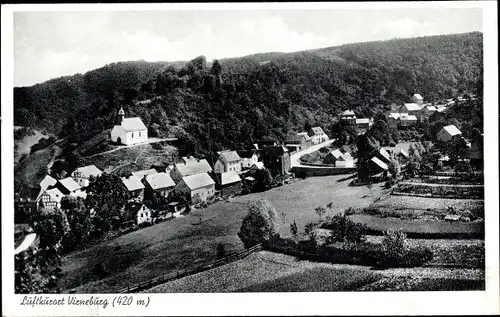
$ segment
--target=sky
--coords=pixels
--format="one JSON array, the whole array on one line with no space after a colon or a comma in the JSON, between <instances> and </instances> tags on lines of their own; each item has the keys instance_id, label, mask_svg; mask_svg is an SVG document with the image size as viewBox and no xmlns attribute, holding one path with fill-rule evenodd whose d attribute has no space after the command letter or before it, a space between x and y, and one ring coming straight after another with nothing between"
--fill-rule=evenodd
<instances>
[{"instance_id":1,"label":"sky","mask_svg":"<svg viewBox=\"0 0 500 317\"><path fill-rule=\"evenodd\" d=\"M249 10L229 11L225 10L181 11L83 11L14 12L14 86L28 86L57 77L87 72L113 62L136 60L157 61L189 60L200 55L206 56L209 61L216 58L233 57L265 52L290 52L358 42L478 31L482 31L482 9L465 8L443 9L373 9L315 10Z\"/></svg>"}]
</instances>

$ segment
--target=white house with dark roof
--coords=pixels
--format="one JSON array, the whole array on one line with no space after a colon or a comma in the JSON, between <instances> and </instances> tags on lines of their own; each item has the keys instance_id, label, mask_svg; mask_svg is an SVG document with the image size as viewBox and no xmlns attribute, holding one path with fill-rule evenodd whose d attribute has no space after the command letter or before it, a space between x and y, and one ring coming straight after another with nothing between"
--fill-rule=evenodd
<instances>
[{"instance_id":1,"label":"white house with dark roof","mask_svg":"<svg viewBox=\"0 0 500 317\"><path fill-rule=\"evenodd\" d=\"M103 172L94 165L88 165L86 166L77 168L71 175L72 178L83 188L87 187L89 185L90 177L97 177L101 175L102 173Z\"/></svg>"},{"instance_id":2,"label":"white house with dark roof","mask_svg":"<svg viewBox=\"0 0 500 317\"><path fill-rule=\"evenodd\" d=\"M122 107L118 114L118 124L114 126L111 132L111 141L114 142L126 145L130 145L139 143L146 142L148 138L148 133L147 128L139 117L125 118L125 113Z\"/></svg>"},{"instance_id":3,"label":"white house with dark roof","mask_svg":"<svg viewBox=\"0 0 500 317\"><path fill-rule=\"evenodd\" d=\"M321 127L317 126L318 127L312 127L309 131L309 136L310 136L312 140L312 144L318 144L326 141L329 139L327 135L326 135Z\"/></svg>"},{"instance_id":4,"label":"white house with dark roof","mask_svg":"<svg viewBox=\"0 0 500 317\"><path fill-rule=\"evenodd\" d=\"M175 164L174 168L170 174L171 178L177 183L184 177L202 173L207 173L212 172L212 168L205 158L200 160L193 160L195 161L190 160Z\"/></svg>"},{"instance_id":5,"label":"white house with dark roof","mask_svg":"<svg viewBox=\"0 0 500 317\"><path fill-rule=\"evenodd\" d=\"M412 98L413 102L419 105L422 105L423 103L423 97L419 94L414 94Z\"/></svg>"},{"instance_id":6,"label":"white house with dark roof","mask_svg":"<svg viewBox=\"0 0 500 317\"><path fill-rule=\"evenodd\" d=\"M186 198L193 203L203 202L207 200L215 195L215 181L210 177L208 173L204 172L182 177L182 178L175 187L175 191L182 194L186 195Z\"/></svg>"},{"instance_id":7,"label":"white house with dark roof","mask_svg":"<svg viewBox=\"0 0 500 317\"><path fill-rule=\"evenodd\" d=\"M137 177L138 176L132 175L128 177L121 177L121 180L127 191L128 191L130 200L142 201L144 198L144 189L145 187L141 181L142 180Z\"/></svg>"},{"instance_id":8,"label":"white house with dark roof","mask_svg":"<svg viewBox=\"0 0 500 317\"><path fill-rule=\"evenodd\" d=\"M152 199L155 194L160 196L167 197L174 188L175 187L175 183L172 179L168 173L162 172L163 173L158 173L146 175L143 180L143 184L145 185L145 199Z\"/></svg>"},{"instance_id":9,"label":"white house with dark roof","mask_svg":"<svg viewBox=\"0 0 500 317\"><path fill-rule=\"evenodd\" d=\"M453 137L462 135L462 132L454 125L449 125L444 127L438 132L436 137L438 141L446 142L450 141Z\"/></svg>"},{"instance_id":10,"label":"white house with dark roof","mask_svg":"<svg viewBox=\"0 0 500 317\"><path fill-rule=\"evenodd\" d=\"M218 152L219 156L214 166L214 172L219 173L231 172L232 171L237 173L241 172L241 158L236 151L222 151Z\"/></svg>"}]
</instances>

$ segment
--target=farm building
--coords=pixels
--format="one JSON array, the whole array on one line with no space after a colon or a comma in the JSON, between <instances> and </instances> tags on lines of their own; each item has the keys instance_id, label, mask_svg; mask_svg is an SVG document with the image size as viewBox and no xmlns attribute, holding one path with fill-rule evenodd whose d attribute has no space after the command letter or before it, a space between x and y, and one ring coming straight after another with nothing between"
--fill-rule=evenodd
<instances>
[{"instance_id":1,"label":"farm building","mask_svg":"<svg viewBox=\"0 0 500 317\"><path fill-rule=\"evenodd\" d=\"M145 187L144 192L144 196L146 200L151 200L157 195L165 197L169 197L168 196L175 186L175 182L172 179L169 174L162 172L163 173L158 173L147 175L143 178L143 183Z\"/></svg>"},{"instance_id":2,"label":"farm building","mask_svg":"<svg viewBox=\"0 0 500 317\"><path fill-rule=\"evenodd\" d=\"M171 178L177 183L180 182L183 177L189 176L202 173L207 173L212 172L212 169L208 162L204 159L200 160L194 159L196 160L188 160L181 163L175 164L174 168L170 174Z\"/></svg>"},{"instance_id":3,"label":"farm building","mask_svg":"<svg viewBox=\"0 0 500 317\"><path fill-rule=\"evenodd\" d=\"M61 200L65 195L60 191L56 188L52 188L45 191L38 199L38 203L39 207L43 204L44 208L60 208L60 204Z\"/></svg>"},{"instance_id":4,"label":"farm building","mask_svg":"<svg viewBox=\"0 0 500 317\"><path fill-rule=\"evenodd\" d=\"M376 152L375 156L383 162L387 164L390 162L391 157L389 153L383 148L380 148L380 150Z\"/></svg>"},{"instance_id":5,"label":"farm building","mask_svg":"<svg viewBox=\"0 0 500 317\"><path fill-rule=\"evenodd\" d=\"M399 112L401 114L408 114L408 116L414 116L418 119L416 120L420 120L423 114L422 106L416 103L405 103L400 107Z\"/></svg>"},{"instance_id":6,"label":"farm building","mask_svg":"<svg viewBox=\"0 0 500 317\"><path fill-rule=\"evenodd\" d=\"M287 174L291 167L290 155L288 151L285 147L281 146L276 146L272 147L268 147L263 149L262 154L263 162L265 167L270 170L273 177L277 175L283 175Z\"/></svg>"},{"instance_id":7,"label":"farm building","mask_svg":"<svg viewBox=\"0 0 500 317\"><path fill-rule=\"evenodd\" d=\"M144 198L144 186L140 179L136 176L132 175L128 177L123 177L121 178L122 182L129 194L129 199L131 200L138 201L142 201Z\"/></svg>"},{"instance_id":8,"label":"farm building","mask_svg":"<svg viewBox=\"0 0 500 317\"><path fill-rule=\"evenodd\" d=\"M438 132L436 137L438 141L447 142L457 136L461 136L462 135L461 131L455 126L453 125L449 125L444 127Z\"/></svg>"},{"instance_id":9,"label":"farm building","mask_svg":"<svg viewBox=\"0 0 500 317\"><path fill-rule=\"evenodd\" d=\"M309 132L298 132L300 133L296 133L298 134L296 135L303 136L306 142L306 147L310 147L312 144L312 140L308 133Z\"/></svg>"},{"instance_id":10,"label":"farm building","mask_svg":"<svg viewBox=\"0 0 500 317\"><path fill-rule=\"evenodd\" d=\"M220 193L221 197L226 197L235 195L239 195L241 192L241 185L242 185L240 176L234 171L222 173L213 173L213 178L215 181L215 189L221 192Z\"/></svg>"},{"instance_id":11,"label":"farm building","mask_svg":"<svg viewBox=\"0 0 500 317\"><path fill-rule=\"evenodd\" d=\"M88 165L86 166L77 168L71 175L72 178L83 188L87 187L89 184L91 176L92 177L97 177L101 175L102 173L103 172L94 165Z\"/></svg>"},{"instance_id":12,"label":"farm building","mask_svg":"<svg viewBox=\"0 0 500 317\"><path fill-rule=\"evenodd\" d=\"M434 106L430 105L423 107L423 110L425 118L430 118L437 110L438 109Z\"/></svg>"},{"instance_id":13,"label":"farm building","mask_svg":"<svg viewBox=\"0 0 500 317\"><path fill-rule=\"evenodd\" d=\"M152 211L146 206L142 203L135 202L131 202L126 204L123 209L123 221L122 226L126 227L132 225L140 225L146 223L152 223Z\"/></svg>"},{"instance_id":14,"label":"farm building","mask_svg":"<svg viewBox=\"0 0 500 317\"><path fill-rule=\"evenodd\" d=\"M343 153L338 149L335 149L327 154L324 158L323 161L325 164L336 164L337 160L342 157Z\"/></svg>"},{"instance_id":15,"label":"farm building","mask_svg":"<svg viewBox=\"0 0 500 317\"><path fill-rule=\"evenodd\" d=\"M400 126L405 127L411 126L415 126L418 121L418 117L414 115L412 115L405 113L400 113L399 120Z\"/></svg>"},{"instance_id":16,"label":"farm building","mask_svg":"<svg viewBox=\"0 0 500 317\"><path fill-rule=\"evenodd\" d=\"M111 132L111 141L114 142L125 145L137 144L138 143L146 142L148 138L148 131L142 120L138 117L129 118L125 118L125 113L122 107L118 113L118 124L114 126Z\"/></svg>"},{"instance_id":17,"label":"farm building","mask_svg":"<svg viewBox=\"0 0 500 317\"><path fill-rule=\"evenodd\" d=\"M400 114L396 112L392 112L387 115L387 123L390 128L397 128L399 124L399 122Z\"/></svg>"},{"instance_id":18,"label":"farm building","mask_svg":"<svg viewBox=\"0 0 500 317\"><path fill-rule=\"evenodd\" d=\"M412 97L412 101L417 104L420 105L424 104L423 103L423 97L419 94L414 94Z\"/></svg>"},{"instance_id":19,"label":"farm building","mask_svg":"<svg viewBox=\"0 0 500 317\"><path fill-rule=\"evenodd\" d=\"M374 174L375 174L387 171L389 166L378 158L376 157L374 157L369 160L369 168L371 173Z\"/></svg>"},{"instance_id":20,"label":"farm building","mask_svg":"<svg viewBox=\"0 0 500 317\"><path fill-rule=\"evenodd\" d=\"M242 169L248 169L254 164L258 162L258 158L259 158L256 151L254 150L243 150L241 151L237 151L237 152L241 159L241 165Z\"/></svg>"},{"instance_id":21,"label":"farm building","mask_svg":"<svg viewBox=\"0 0 500 317\"><path fill-rule=\"evenodd\" d=\"M68 178L62 179L57 182L56 186L64 195L68 195L74 193L75 193L81 189L81 187L73 178L69 177Z\"/></svg>"},{"instance_id":22,"label":"farm building","mask_svg":"<svg viewBox=\"0 0 500 317\"><path fill-rule=\"evenodd\" d=\"M204 172L205 173L199 173L183 177L175 187L175 191L186 196L187 199L193 203L203 202L215 195L215 184L214 180L210 177L208 173Z\"/></svg>"},{"instance_id":23,"label":"farm building","mask_svg":"<svg viewBox=\"0 0 500 317\"><path fill-rule=\"evenodd\" d=\"M285 141L286 146L287 148L290 152L303 150L307 148L311 145L312 141L310 136L309 135L301 133L301 134L296 133L298 134L288 136Z\"/></svg>"},{"instance_id":24,"label":"farm building","mask_svg":"<svg viewBox=\"0 0 500 317\"><path fill-rule=\"evenodd\" d=\"M152 175L157 173L156 169L152 169L154 168L146 170L141 170L133 172L132 171L132 175L136 176L137 177L142 180L143 179L148 175Z\"/></svg>"},{"instance_id":25,"label":"farm building","mask_svg":"<svg viewBox=\"0 0 500 317\"><path fill-rule=\"evenodd\" d=\"M237 173L241 171L241 158L236 151L222 151L218 152L219 156L214 166L214 171L217 173L221 173L233 171Z\"/></svg>"},{"instance_id":26,"label":"farm building","mask_svg":"<svg viewBox=\"0 0 500 317\"><path fill-rule=\"evenodd\" d=\"M310 136L312 140L312 144L318 144L326 141L329 139L327 135L326 135L321 127L313 127L307 132L309 132L309 136Z\"/></svg>"},{"instance_id":27,"label":"farm building","mask_svg":"<svg viewBox=\"0 0 500 317\"><path fill-rule=\"evenodd\" d=\"M352 125L356 124L356 118L355 114L353 110L346 110L339 115L339 120L348 124Z\"/></svg>"}]
</instances>

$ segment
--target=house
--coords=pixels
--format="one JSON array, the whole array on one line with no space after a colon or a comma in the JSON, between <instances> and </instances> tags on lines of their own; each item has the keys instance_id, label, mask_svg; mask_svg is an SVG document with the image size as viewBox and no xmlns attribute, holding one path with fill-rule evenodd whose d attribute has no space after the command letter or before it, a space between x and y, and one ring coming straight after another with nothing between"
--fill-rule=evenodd
<instances>
[{"instance_id":1,"label":"house","mask_svg":"<svg viewBox=\"0 0 500 317\"><path fill-rule=\"evenodd\" d=\"M208 173L213 171L207 160L204 159L200 160L196 159L194 160L185 160L184 163L179 163L175 164L174 168L170 174L171 178L177 183L180 182L183 177L189 176L202 173Z\"/></svg>"},{"instance_id":2,"label":"house","mask_svg":"<svg viewBox=\"0 0 500 317\"><path fill-rule=\"evenodd\" d=\"M387 115L387 123L389 128L394 128L394 129L398 127L399 123L400 114L396 112L392 112Z\"/></svg>"},{"instance_id":3,"label":"house","mask_svg":"<svg viewBox=\"0 0 500 317\"><path fill-rule=\"evenodd\" d=\"M253 150L243 150L241 151L237 151L237 152L241 159L241 165L242 169L249 169L253 164L257 163L259 158L257 154L257 151Z\"/></svg>"},{"instance_id":4,"label":"house","mask_svg":"<svg viewBox=\"0 0 500 317\"><path fill-rule=\"evenodd\" d=\"M220 192L221 197L225 197L237 195L241 194L242 185L240 176L234 171L229 171L231 172L217 173L212 174L215 181L215 189Z\"/></svg>"},{"instance_id":5,"label":"house","mask_svg":"<svg viewBox=\"0 0 500 317\"><path fill-rule=\"evenodd\" d=\"M47 189L51 189L57 184L57 180L49 175L45 175L36 185L27 187L22 187L19 193L14 194L14 203L15 219L20 220L24 220L30 217L37 210L39 206L39 202L42 195Z\"/></svg>"},{"instance_id":6,"label":"house","mask_svg":"<svg viewBox=\"0 0 500 317\"><path fill-rule=\"evenodd\" d=\"M400 113L399 120L400 126L404 127L415 126L418 120L418 118L414 115L410 115L406 113Z\"/></svg>"},{"instance_id":7,"label":"house","mask_svg":"<svg viewBox=\"0 0 500 317\"><path fill-rule=\"evenodd\" d=\"M39 241L39 238L37 234L33 232L29 233L26 233L28 234L22 236L18 239L16 239L14 247L14 254L16 255L21 253L36 245Z\"/></svg>"},{"instance_id":8,"label":"house","mask_svg":"<svg viewBox=\"0 0 500 317\"><path fill-rule=\"evenodd\" d=\"M124 207L122 211L123 221L122 226L125 227L132 225L139 225L147 223L152 223L152 212L145 204L137 202L128 202Z\"/></svg>"},{"instance_id":9,"label":"house","mask_svg":"<svg viewBox=\"0 0 500 317\"><path fill-rule=\"evenodd\" d=\"M151 168L151 169L135 171L136 172L132 172L132 176L133 175L137 177L142 180L143 179L148 175L152 175L157 173L156 169Z\"/></svg>"},{"instance_id":10,"label":"house","mask_svg":"<svg viewBox=\"0 0 500 317\"><path fill-rule=\"evenodd\" d=\"M187 200L195 204L201 202L205 201L215 195L215 184L214 180L210 177L208 173L204 172L182 177L182 178L175 187L175 191L186 196Z\"/></svg>"},{"instance_id":11,"label":"house","mask_svg":"<svg viewBox=\"0 0 500 317\"><path fill-rule=\"evenodd\" d=\"M170 193L175 187L175 183L172 179L168 173L162 172L163 173L158 173L146 175L142 181L145 187L144 191L144 195L145 199L149 200L153 199L155 195L163 196L164 197L168 197Z\"/></svg>"},{"instance_id":12,"label":"house","mask_svg":"<svg viewBox=\"0 0 500 317\"><path fill-rule=\"evenodd\" d=\"M334 149L336 150L331 151L324 157L323 162L326 164L336 164L337 160L342 157L343 153L338 149Z\"/></svg>"},{"instance_id":13,"label":"house","mask_svg":"<svg viewBox=\"0 0 500 317\"><path fill-rule=\"evenodd\" d=\"M390 162L391 158L390 154L383 148L380 148L375 154L375 156L383 162L387 164Z\"/></svg>"},{"instance_id":14,"label":"house","mask_svg":"<svg viewBox=\"0 0 500 317\"><path fill-rule=\"evenodd\" d=\"M355 122L356 126L361 129L368 129L372 123L373 121L368 118L359 118L355 120Z\"/></svg>"},{"instance_id":15,"label":"house","mask_svg":"<svg viewBox=\"0 0 500 317\"><path fill-rule=\"evenodd\" d=\"M371 173L374 174L382 173L386 171L388 171L388 165L379 159L378 157L374 156L369 161L369 168Z\"/></svg>"},{"instance_id":16,"label":"house","mask_svg":"<svg viewBox=\"0 0 500 317\"><path fill-rule=\"evenodd\" d=\"M138 176L132 175L128 177L123 177L121 178L122 182L129 194L129 198L130 200L141 201L144 199L144 189L145 187L141 181L142 180L137 177Z\"/></svg>"},{"instance_id":17,"label":"house","mask_svg":"<svg viewBox=\"0 0 500 317\"><path fill-rule=\"evenodd\" d=\"M420 105L424 104L423 103L423 97L419 94L414 94L412 98L412 101L417 104Z\"/></svg>"},{"instance_id":18,"label":"house","mask_svg":"<svg viewBox=\"0 0 500 317\"><path fill-rule=\"evenodd\" d=\"M405 103L400 107L399 112L401 114L408 114L408 116L414 116L419 120L420 120L423 114L422 108L419 104L415 103Z\"/></svg>"},{"instance_id":19,"label":"house","mask_svg":"<svg viewBox=\"0 0 500 317\"><path fill-rule=\"evenodd\" d=\"M436 112L441 113L446 111L447 110L447 106L446 105L438 104L440 105L436 105Z\"/></svg>"},{"instance_id":20,"label":"house","mask_svg":"<svg viewBox=\"0 0 500 317\"><path fill-rule=\"evenodd\" d=\"M180 215L181 212L185 210L185 205L181 204L178 202L170 202L168 205L168 212L170 212L174 217Z\"/></svg>"},{"instance_id":21,"label":"house","mask_svg":"<svg viewBox=\"0 0 500 317\"><path fill-rule=\"evenodd\" d=\"M355 114L353 110L346 110L339 115L339 120L350 125L354 125L356 122L356 118Z\"/></svg>"},{"instance_id":22,"label":"house","mask_svg":"<svg viewBox=\"0 0 500 317\"><path fill-rule=\"evenodd\" d=\"M42 205L46 208L60 208L60 203L62 199L65 195L60 191L56 188L52 188L52 189L45 190L42 194L38 199L38 206L41 207Z\"/></svg>"},{"instance_id":23,"label":"house","mask_svg":"<svg viewBox=\"0 0 500 317\"><path fill-rule=\"evenodd\" d=\"M337 167L353 168L355 167L354 160L350 153L346 152L342 155L342 160L337 161L336 166Z\"/></svg>"},{"instance_id":24,"label":"house","mask_svg":"<svg viewBox=\"0 0 500 317\"><path fill-rule=\"evenodd\" d=\"M430 118L437 110L436 106L428 105L423 108L425 118Z\"/></svg>"},{"instance_id":25,"label":"house","mask_svg":"<svg viewBox=\"0 0 500 317\"><path fill-rule=\"evenodd\" d=\"M111 141L119 144L128 145L146 142L148 138L148 131L142 120L138 117L129 118L125 118L125 113L122 107L118 113L118 124L114 126L111 132Z\"/></svg>"},{"instance_id":26,"label":"house","mask_svg":"<svg viewBox=\"0 0 500 317\"><path fill-rule=\"evenodd\" d=\"M46 175L39 183L40 188L43 190L44 190L56 185L57 184L57 180L50 176L51 175Z\"/></svg>"},{"instance_id":27,"label":"house","mask_svg":"<svg viewBox=\"0 0 500 317\"><path fill-rule=\"evenodd\" d=\"M251 171L260 170L264 169L265 167L263 162L257 162L255 163L251 166L249 170Z\"/></svg>"},{"instance_id":28,"label":"house","mask_svg":"<svg viewBox=\"0 0 500 317\"><path fill-rule=\"evenodd\" d=\"M285 141L285 145L290 152L303 150L307 148L311 145L312 145L312 140L310 136L306 133L296 133L298 134L288 136Z\"/></svg>"},{"instance_id":29,"label":"house","mask_svg":"<svg viewBox=\"0 0 500 317\"><path fill-rule=\"evenodd\" d=\"M77 168L70 176L79 184L81 188L86 188L89 184L91 176L92 177L97 177L101 175L102 173L103 172L94 165L88 165L86 166Z\"/></svg>"},{"instance_id":30,"label":"house","mask_svg":"<svg viewBox=\"0 0 500 317\"><path fill-rule=\"evenodd\" d=\"M311 146L312 144L312 140L308 133L309 132L298 132L297 135L302 136L303 136L306 142L305 144L307 148Z\"/></svg>"},{"instance_id":31,"label":"house","mask_svg":"<svg viewBox=\"0 0 500 317\"><path fill-rule=\"evenodd\" d=\"M75 193L81 189L81 187L73 178L69 177L68 178L62 179L57 182L56 186L64 195L68 195L74 193Z\"/></svg>"},{"instance_id":32,"label":"house","mask_svg":"<svg viewBox=\"0 0 500 317\"><path fill-rule=\"evenodd\" d=\"M291 167L290 155L288 150L282 146L275 146L273 147L268 147L263 149L262 154L263 162L265 167L270 170L273 177L277 175L283 175L287 174Z\"/></svg>"},{"instance_id":33,"label":"house","mask_svg":"<svg viewBox=\"0 0 500 317\"><path fill-rule=\"evenodd\" d=\"M404 150L405 149L400 149L396 155L396 157L400 163L406 163L406 162L409 158L409 153Z\"/></svg>"},{"instance_id":34,"label":"house","mask_svg":"<svg viewBox=\"0 0 500 317\"><path fill-rule=\"evenodd\" d=\"M326 141L329 139L327 135L324 132L321 127L312 127L309 131L309 136L310 136L312 140L312 144L318 144Z\"/></svg>"},{"instance_id":35,"label":"house","mask_svg":"<svg viewBox=\"0 0 500 317\"><path fill-rule=\"evenodd\" d=\"M241 172L241 159L236 151L222 151L218 152L219 156L214 166L214 172L221 173L233 171L238 173Z\"/></svg>"},{"instance_id":36,"label":"house","mask_svg":"<svg viewBox=\"0 0 500 317\"><path fill-rule=\"evenodd\" d=\"M451 140L456 136L461 136L462 134L461 132L456 126L452 125L448 125L444 127L438 132L436 137L438 141L447 142Z\"/></svg>"}]
</instances>

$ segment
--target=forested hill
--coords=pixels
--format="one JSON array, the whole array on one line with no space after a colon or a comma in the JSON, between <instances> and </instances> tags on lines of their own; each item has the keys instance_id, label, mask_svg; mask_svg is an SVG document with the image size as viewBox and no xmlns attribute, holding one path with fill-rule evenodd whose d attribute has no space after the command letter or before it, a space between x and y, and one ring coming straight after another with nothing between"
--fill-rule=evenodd
<instances>
[{"instance_id":1,"label":"forested hill","mask_svg":"<svg viewBox=\"0 0 500 317\"><path fill-rule=\"evenodd\" d=\"M111 64L84 74L64 77L33 86L14 89L15 125L32 126L65 136L72 135L73 142L84 142L100 132L113 126L118 108L123 105L128 116L139 115L148 127L158 135L173 135L187 139L191 151L214 150L226 147L240 147L260 138L271 137L281 140L290 132L301 129L307 124L319 124L327 128L338 113L351 107L361 115L371 115L378 110L387 109L389 104L407 101L417 91L428 100L432 98L449 98L463 91L481 94L483 54L482 33L476 32L464 34L437 36L343 45L335 47L292 53L266 53L237 58L230 58L208 65L203 55L189 62L166 63L128 62Z\"/></svg>"}]
</instances>

